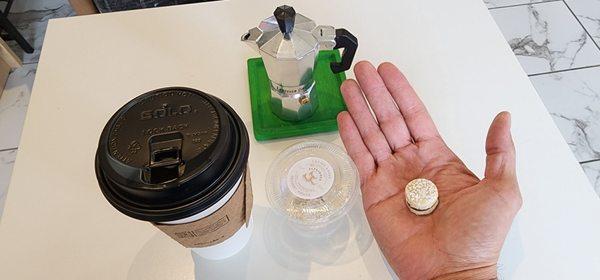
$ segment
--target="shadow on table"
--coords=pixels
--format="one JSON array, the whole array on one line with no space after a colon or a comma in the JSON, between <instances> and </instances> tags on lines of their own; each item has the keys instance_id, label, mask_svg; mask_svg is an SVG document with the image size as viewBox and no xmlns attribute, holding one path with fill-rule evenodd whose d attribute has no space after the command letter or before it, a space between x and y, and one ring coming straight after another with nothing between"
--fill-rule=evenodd
<instances>
[{"instance_id":1,"label":"shadow on table","mask_svg":"<svg viewBox=\"0 0 600 280\"><path fill-rule=\"evenodd\" d=\"M518 215L514 220L503 246L498 263L498 273L500 279L512 279L517 268L523 260L523 250L522 239L520 235L520 219Z\"/></svg>"},{"instance_id":2,"label":"shadow on table","mask_svg":"<svg viewBox=\"0 0 600 280\"><path fill-rule=\"evenodd\" d=\"M310 231L304 230L290 224L282 217L265 207L255 206L253 213L255 228L250 241L246 247L236 255L228 259L219 261L207 260L184 248L159 231L149 240L132 262L127 279L195 279L199 280L212 279L307 279L314 263L324 266L334 266L348 263L360 258L369 272L369 279L398 279L377 248L370 248L374 241L360 203L357 203L348 214L330 227ZM499 273L502 279L511 279L523 258L523 247L519 228L520 220L517 216L509 233L500 256Z\"/></svg>"},{"instance_id":3,"label":"shadow on table","mask_svg":"<svg viewBox=\"0 0 600 280\"><path fill-rule=\"evenodd\" d=\"M257 206L253 209L253 216L255 223L255 229L247 246L237 254L229 259L217 261L205 259L192 252L195 265L196 280L213 279L307 279L313 263L325 266L334 266L348 263L362 256L365 251L371 246L373 238L360 203L356 203L347 216L341 218L330 225L320 228L305 228L290 223L285 218L268 208Z\"/></svg>"},{"instance_id":4,"label":"shadow on table","mask_svg":"<svg viewBox=\"0 0 600 280\"><path fill-rule=\"evenodd\" d=\"M130 266L127 277L128 280L150 280L169 279L192 280L194 271L194 263L189 257L189 249L184 248L179 244L157 229L157 231L145 244L140 250L133 260Z\"/></svg>"},{"instance_id":5,"label":"shadow on table","mask_svg":"<svg viewBox=\"0 0 600 280\"><path fill-rule=\"evenodd\" d=\"M217 261L204 259L192 252L190 257L191 250L183 248L176 242L158 230L146 243L132 262L127 279L195 279L199 280L212 279L307 279L311 270L317 269L314 264L322 266L335 266L349 263L361 257L371 279L397 279L377 247L372 248L373 238L360 203L356 203L350 210L348 214L327 227L309 229L295 226L269 208L254 206L253 215L255 227L249 242L243 250L229 259ZM499 267L499 275L504 279L511 279L523 259L523 247L519 228L520 220L518 215L509 233L500 256Z\"/></svg>"}]
</instances>

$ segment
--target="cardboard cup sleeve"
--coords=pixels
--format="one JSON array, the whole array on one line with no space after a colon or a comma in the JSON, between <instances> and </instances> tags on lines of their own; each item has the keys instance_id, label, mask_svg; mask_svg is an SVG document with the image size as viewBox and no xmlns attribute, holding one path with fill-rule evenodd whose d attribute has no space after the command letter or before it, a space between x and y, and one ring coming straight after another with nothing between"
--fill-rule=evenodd
<instances>
[{"instance_id":1,"label":"cardboard cup sleeve","mask_svg":"<svg viewBox=\"0 0 600 280\"><path fill-rule=\"evenodd\" d=\"M212 246L220 243L226 240L232 236L243 226L248 226L250 219L253 201L251 182L248 169L246 169L244 176L234 194L221 208L209 215L196 221L182 224L162 224L154 223L155 226L185 247L190 248L196 248Z\"/></svg>"}]
</instances>

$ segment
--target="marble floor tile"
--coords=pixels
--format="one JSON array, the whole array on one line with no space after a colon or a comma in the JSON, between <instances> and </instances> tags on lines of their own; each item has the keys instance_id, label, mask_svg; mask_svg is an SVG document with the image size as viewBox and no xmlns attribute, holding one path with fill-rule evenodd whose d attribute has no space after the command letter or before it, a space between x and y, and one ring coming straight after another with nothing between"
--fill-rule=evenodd
<instances>
[{"instance_id":1,"label":"marble floor tile","mask_svg":"<svg viewBox=\"0 0 600 280\"><path fill-rule=\"evenodd\" d=\"M63 4L67 4L70 2L67 0L14 0L11 8L11 12L25 12L31 10L47 10L54 9L63 5Z\"/></svg>"},{"instance_id":2,"label":"marble floor tile","mask_svg":"<svg viewBox=\"0 0 600 280\"><path fill-rule=\"evenodd\" d=\"M535 76L530 78L539 95L550 113L566 141L579 161L586 161L600 159L600 67L589 68Z\"/></svg>"},{"instance_id":3,"label":"marble floor tile","mask_svg":"<svg viewBox=\"0 0 600 280\"><path fill-rule=\"evenodd\" d=\"M592 162L581 164L582 167L589 179L597 194L600 196L600 161L596 161Z\"/></svg>"},{"instance_id":4,"label":"marble floor tile","mask_svg":"<svg viewBox=\"0 0 600 280\"><path fill-rule=\"evenodd\" d=\"M586 29L598 45L600 45L600 0L565 0L568 6L572 9L573 13L577 16L581 23Z\"/></svg>"},{"instance_id":5,"label":"marble floor tile","mask_svg":"<svg viewBox=\"0 0 600 280\"><path fill-rule=\"evenodd\" d=\"M483 0L483 1L489 9L490 8L496 8L509 6L520 5L530 3L536 3L554 1L558 1L556 0Z\"/></svg>"},{"instance_id":6,"label":"marble floor tile","mask_svg":"<svg viewBox=\"0 0 600 280\"><path fill-rule=\"evenodd\" d=\"M15 148L18 146L22 129L26 114L36 70L38 64L28 64L15 70L10 74L4 90L0 96L0 150Z\"/></svg>"},{"instance_id":7,"label":"marble floor tile","mask_svg":"<svg viewBox=\"0 0 600 280\"><path fill-rule=\"evenodd\" d=\"M490 12L516 55L525 71L529 74L536 74L587 66L600 65L600 51L571 13L563 1L555 1L528 5L494 9Z\"/></svg>"},{"instance_id":8,"label":"marble floor tile","mask_svg":"<svg viewBox=\"0 0 600 280\"><path fill-rule=\"evenodd\" d=\"M0 218L2 214L4 206L4 203L6 196L14 162L16 158L17 152L16 148L11 150L0 151Z\"/></svg>"},{"instance_id":9,"label":"marble floor tile","mask_svg":"<svg viewBox=\"0 0 600 280\"><path fill-rule=\"evenodd\" d=\"M24 52L15 41L7 41L12 50L22 59L23 63L36 63L38 62L48 20L52 18L58 18L76 15L66 0L59 1L55 0L52 1L16 1L9 15L9 19L34 48L34 52L30 54Z\"/></svg>"}]
</instances>

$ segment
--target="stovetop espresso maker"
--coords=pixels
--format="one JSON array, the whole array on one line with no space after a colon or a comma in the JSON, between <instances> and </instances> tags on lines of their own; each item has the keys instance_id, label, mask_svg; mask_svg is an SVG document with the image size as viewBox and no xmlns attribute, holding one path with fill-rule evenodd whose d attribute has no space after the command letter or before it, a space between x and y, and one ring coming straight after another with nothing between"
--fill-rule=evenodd
<instances>
[{"instance_id":1,"label":"stovetop espresso maker","mask_svg":"<svg viewBox=\"0 0 600 280\"><path fill-rule=\"evenodd\" d=\"M241 39L261 54L271 85L271 108L274 114L283 120L292 121L299 121L309 118L315 111L318 105L318 93L314 91L316 81L313 74L319 50L344 49L340 62L332 62L330 66L332 73L344 72L350 68L359 43L354 35L342 28L336 29L332 26L316 25L314 21L298 13L290 6L285 5L276 8L272 17L263 20L260 24L242 35Z\"/></svg>"}]
</instances>

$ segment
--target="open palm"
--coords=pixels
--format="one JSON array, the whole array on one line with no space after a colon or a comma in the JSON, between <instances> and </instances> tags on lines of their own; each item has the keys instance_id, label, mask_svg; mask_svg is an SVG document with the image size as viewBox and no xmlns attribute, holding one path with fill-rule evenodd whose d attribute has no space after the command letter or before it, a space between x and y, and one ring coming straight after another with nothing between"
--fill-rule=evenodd
<instances>
[{"instance_id":1,"label":"open palm","mask_svg":"<svg viewBox=\"0 0 600 280\"><path fill-rule=\"evenodd\" d=\"M385 62L376 69L368 62L360 62L355 67L355 74L358 81L346 80L341 89L349 111L338 115L338 122L342 139L349 154L359 169L364 206L373 234L389 263L401 279L425 279L436 278L458 279L467 277L486 279L494 278L496 274L496 265L502 245L515 215L522 204L515 173L515 153L510 131L510 115L505 112L499 114L491 124L486 143L487 161L484 178L480 181L444 143L426 109L406 79L394 65ZM427 216L417 216L409 211L405 203L404 186L414 178L427 178L437 185L439 193L439 204L434 212ZM369 104L374 114L369 110Z\"/></svg>"}]
</instances>

